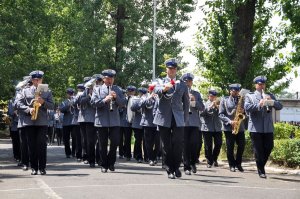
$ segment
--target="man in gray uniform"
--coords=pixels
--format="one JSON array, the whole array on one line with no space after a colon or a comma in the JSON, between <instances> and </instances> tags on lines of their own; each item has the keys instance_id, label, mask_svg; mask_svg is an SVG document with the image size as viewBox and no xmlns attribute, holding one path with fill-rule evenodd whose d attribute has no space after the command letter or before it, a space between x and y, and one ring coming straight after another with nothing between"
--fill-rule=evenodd
<instances>
[{"instance_id":1,"label":"man in gray uniform","mask_svg":"<svg viewBox=\"0 0 300 199\"><path fill-rule=\"evenodd\" d=\"M266 82L267 78L264 76L257 76L253 81L255 85L255 91L246 95L244 108L249 117L248 129L250 133L252 144L254 151L258 173L259 177L266 178L265 169L265 165L274 146L273 136L274 128L272 116L272 112L273 108L276 110L281 110L283 106L279 101L277 101L273 94L269 93L265 94Z\"/></svg>"},{"instance_id":2,"label":"man in gray uniform","mask_svg":"<svg viewBox=\"0 0 300 199\"><path fill-rule=\"evenodd\" d=\"M189 112L189 118L188 122L184 128L184 170L186 175L191 175L191 171L196 174L197 170L196 165L196 161L198 160L199 156L197 156L197 152L200 136L199 138L200 119L199 115L199 111L203 111L204 107L203 101L199 92L195 90L192 89L194 75L190 73L185 73L181 78L186 84L188 88L189 94L190 103Z\"/></svg>"},{"instance_id":3,"label":"man in gray uniform","mask_svg":"<svg viewBox=\"0 0 300 199\"><path fill-rule=\"evenodd\" d=\"M213 89L209 90L208 98L207 102L205 104L205 108L201 115L200 120L201 118L201 131L203 132L204 142L205 151L205 155L207 162L207 168L211 168L213 164L217 167L218 166L218 162L217 161L220 151L222 143L222 132L221 130L222 126L221 121L218 115L219 113L219 102L217 99L217 91Z\"/></svg>"},{"instance_id":4,"label":"man in gray uniform","mask_svg":"<svg viewBox=\"0 0 300 199\"><path fill-rule=\"evenodd\" d=\"M181 173L179 169L182 158L183 147L184 133L184 125L188 122L189 102L189 98L188 89L185 83L181 80L176 80L177 65L178 65L175 59L170 59L165 62L166 67L167 77L160 80L160 84L156 85L154 92L160 97L159 102L154 119L154 124L158 125L159 130L161 138L163 145L163 152L165 155L165 167L168 174L168 178L173 179L176 177L181 177Z\"/></svg>"},{"instance_id":5,"label":"man in gray uniform","mask_svg":"<svg viewBox=\"0 0 300 199\"><path fill-rule=\"evenodd\" d=\"M226 139L227 154L228 164L229 162L230 171L235 172L236 168L241 172L243 172L244 171L241 165L242 163L242 156L244 151L245 145L244 122L242 121L240 126L239 131L236 135L232 133L233 129L233 126L237 123L234 120L238 104L239 98L239 92L241 88L241 84L231 84L230 86L229 84L230 96L229 96L224 97L221 101L219 111L219 116L221 120L223 125L222 130L224 131ZM235 142L237 145L237 150L236 157L234 157L234 148ZM243 107L243 103L241 106Z\"/></svg>"},{"instance_id":6,"label":"man in gray uniform","mask_svg":"<svg viewBox=\"0 0 300 199\"><path fill-rule=\"evenodd\" d=\"M47 109L53 109L54 105L52 97L52 93L50 91L42 92L36 95L35 96L35 92L39 84L42 84L42 78L44 74L42 71L34 71L29 74L32 78L33 86L23 89L21 96L17 102L17 106L19 110L25 113L22 125L28 136L29 149L30 153L30 162L32 170L32 175L37 175L37 171L40 170L41 175L46 175L46 164L47 142L47 136L46 138L48 124L47 119ZM34 113L34 109L32 106L34 103L34 101L38 102L40 105L36 120L32 120L30 116Z\"/></svg>"},{"instance_id":7,"label":"man in gray uniform","mask_svg":"<svg viewBox=\"0 0 300 199\"><path fill-rule=\"evenodd\" d=\"M74 91L74 89L70 88L69 87L66 91L66 96L67 98L61 103L59 107L60 111L64 114L63 121L63 140L65 148L65 152L66 158L70 158L71 154L75 154L76 147L75 142L76 137L72 137L72 150L71 152L70 143L70 135L72 134L72 130L73 126L72 123L74 111L74 107L72 99L73 99Z\"/></svg>"},{"instance_id":8,"label":"man in gray uniform","mask_svg":"<svg viewBox=\"0 0 300 199\"><path fill-rule=\"evenodd\" d=\"M126 100L121 89L117 86L113 84L116 73L114 70L109 69L102 71L104 84L100 86L95 87L92 96L91 100L91 104L96 107L95 124L98 130L100 141L101 172L105 173L108 169L113 172L115 169L114 165L116 160L116 150L120 140L120 122L119 107L125 106ZM110 141L110 151L107 150L108 144L108 138Z\"/></svg>"}]
</instances>

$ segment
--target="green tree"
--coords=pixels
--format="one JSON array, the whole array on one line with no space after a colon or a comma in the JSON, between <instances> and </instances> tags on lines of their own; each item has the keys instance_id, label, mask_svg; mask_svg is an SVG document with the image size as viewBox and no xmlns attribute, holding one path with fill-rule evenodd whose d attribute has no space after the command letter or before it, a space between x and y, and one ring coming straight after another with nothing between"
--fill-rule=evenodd
<instances>
[{"instance_id":1,"label":"green tree","mask_svg":"<svg viewBox=\"0 0 300 199\"><path fill-rule=\"evenodd\" d=\"M288 45L288 40L285 36L285 30L282 25L273 28L270 24L271 17L276 13L279 5L270 1L254 0L238 0L234 1L226 0L217 0L215 1L206 1L204 11L206 16L205 21L205 25L199 27L199 32L197 36L197 46L195 53L201 64L201 71L203 76L214 86L221 88L225 94L228 84L237 82L241 83L244 88L252 89L252 79L258 75L266 75L268 78L267 86L272 86L272 91L277 93L288 86L291 80L289 79L280 83L276 81L284 78L287 74L291 72L294 66L291 62L288 54L284 55L280 50L284 49ZM270 59L272 63L270 66Z\"/></svg>"}]
</instances>

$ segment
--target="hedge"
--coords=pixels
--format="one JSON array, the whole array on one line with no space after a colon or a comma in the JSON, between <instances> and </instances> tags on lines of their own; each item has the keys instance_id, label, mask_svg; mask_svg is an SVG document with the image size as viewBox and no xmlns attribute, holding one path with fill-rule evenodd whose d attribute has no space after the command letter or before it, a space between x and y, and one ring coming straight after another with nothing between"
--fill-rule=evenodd
<instances>
[{"instance_id":1,"label":"hedge","mask_svg":"<svg viewBox=\"0 0 300 199\"><path fill-rule=\"evenodd\" d=\"M270 159L274 162L280 165L282 165L290 167L299 167L300 165L300 139L296 138L298 139L288 139L274 140L274 148L271 154Z\"/></svg>"}]
</instances>

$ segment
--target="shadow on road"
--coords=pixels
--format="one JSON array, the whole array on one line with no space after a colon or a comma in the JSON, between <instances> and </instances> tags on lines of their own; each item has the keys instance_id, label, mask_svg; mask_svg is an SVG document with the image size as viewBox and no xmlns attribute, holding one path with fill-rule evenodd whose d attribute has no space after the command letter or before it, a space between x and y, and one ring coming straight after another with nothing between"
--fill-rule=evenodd
<instances>
[{"instance_id":1,"label":"shadow on road","mask_svg":"<svg viewBox=\"0 0 300 199\"><path fill-rule=\"evenodd\" d=\"M300 183L300 178L299 180L295 179L284 178L276 177L270 177L270 179L273 179L282 181L291 182L295 182Z\"/></svg>"}]
</instances>

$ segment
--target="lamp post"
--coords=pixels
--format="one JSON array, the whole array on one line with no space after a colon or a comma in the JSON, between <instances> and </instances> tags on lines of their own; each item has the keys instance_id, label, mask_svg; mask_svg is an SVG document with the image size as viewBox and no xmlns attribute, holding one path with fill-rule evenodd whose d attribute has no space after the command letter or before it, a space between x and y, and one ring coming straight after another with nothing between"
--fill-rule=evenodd
<instances>
[{"instance_id":1,"label":"lamp post","mask_svg":"<svg viewBox=\"0 0 300 199\"><path fill-rule=\"evenodd\" d=\"M152 80L156 79L155 78L155 67L156 51L156 4L157 6L156 2L157 4L156 0L153 0L153 63Z\"/></svg>"}]
</instances>

